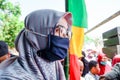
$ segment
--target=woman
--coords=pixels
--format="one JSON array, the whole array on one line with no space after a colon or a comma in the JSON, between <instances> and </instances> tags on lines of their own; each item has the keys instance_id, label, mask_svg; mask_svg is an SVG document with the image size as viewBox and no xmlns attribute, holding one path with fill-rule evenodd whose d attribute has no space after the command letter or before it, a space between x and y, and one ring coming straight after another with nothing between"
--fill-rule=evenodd
<instances>
[{"instance_id":1,"label":"woman","mask_svg":"<svg viewBox=\"0 0 120 80\"><path fill-rule=\"evenodd\" d=\"M19 53L19 57L13 58L12 58L9 60L0 65L0 80L65 80L65 78L63 68L59 60L63 59L66 57L68 48L69 46L69 42L71 35L70 33L72 21L71 23L71 13L66 12L60 12L53 10L45 9L43 10L38 10L31 13L27 15L24 22L25 26L25 28L21 31L17 37L15 44L16 48Z\"/></svg>"},{"instance_id":2,"label":"woman","mask_svg":"<svg viewBox=\"0 0 120 80\"><path fill-rule=\"evenodd\" d=\"M112 66L116 65L115 64L120 62L120 54L116 55L113 57L112 63Z\"/></svg>"},{"instance_id":3,"label":"woman","mask_svg":"<svg viewBox=\"0 0 120 80\"><path fill-rule=\"evenodd\" d=\"M99 74L97 75L102 75L106 73L111 70L111 68L107 63L107 58L105 54L104 53L100 53L99 55L98 53L98 60L97 60L99 64L100 70Z\"/></svg>"},{"instance_id":4,"label":"woman","mask_svg":"<svg viewBox=\"0 0 120 80\"><path fill-rule=\"evenodd\" d=\"M100 77L102 78L99 80L120 80L120 54L117 55L116 54L113 58L112 65L113 67L110 72L107 73Z\"/></svg>"}]
</instances>

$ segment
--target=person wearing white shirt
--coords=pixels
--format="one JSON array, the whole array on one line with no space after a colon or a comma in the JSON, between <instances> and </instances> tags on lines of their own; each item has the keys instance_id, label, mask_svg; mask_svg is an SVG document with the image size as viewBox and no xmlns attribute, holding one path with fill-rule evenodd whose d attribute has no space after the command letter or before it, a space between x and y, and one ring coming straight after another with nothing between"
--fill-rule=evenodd
<instances>
[{"instance_id":1,"label":"person wearing white shirt","mask_svg":"<svg viewBox=\"0 0 120 80\"><path fill-rule=\"evenodd\" d=\"M100 70L98 62L96 61L91 60L89 63L89 74L88 72L85 76L85 80L99 80L99 76L96 74L98 74Z\"/></svg>"}]
</instances>

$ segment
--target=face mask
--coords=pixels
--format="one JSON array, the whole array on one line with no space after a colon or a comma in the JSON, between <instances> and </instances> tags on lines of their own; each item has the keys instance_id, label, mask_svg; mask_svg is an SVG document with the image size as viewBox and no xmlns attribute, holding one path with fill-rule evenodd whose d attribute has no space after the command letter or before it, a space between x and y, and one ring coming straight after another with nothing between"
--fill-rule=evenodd
<instances>
[{"instance_id":1,"label":"face mask","mask_svg":"<svg viewBox=\"0 0 120 80\"><path fill-rule=\"evenodd\" d=\"M69 39L67 38L63 38L58 36L52 35L48 35L48 44L46 49L38 51L38 55L45 59L49 60L50 61L54 61L64 59L67 55L67 51L69 47Z\"/></svg>"},{"instance_id":2,"label":"face mask","mask_svg":"<svg viewBox=\"0 0 120 80\"><path fill-rule=\"evenodd\" d=\"M101 61L100 64L105 65L108 63Z\"/></svg>"}]
</instances>

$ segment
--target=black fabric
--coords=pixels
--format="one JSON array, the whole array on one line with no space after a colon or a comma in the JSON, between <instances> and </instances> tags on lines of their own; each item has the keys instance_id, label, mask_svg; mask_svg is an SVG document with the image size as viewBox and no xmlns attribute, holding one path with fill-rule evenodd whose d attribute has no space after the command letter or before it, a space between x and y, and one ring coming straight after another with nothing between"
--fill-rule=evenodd
<instances>
[{"instance_id":1,"label":"black fabric","mask_svg":"<svg viewBox=\"0 0 120 80\"><path fill-rule=\"evenodd\" d=\"M86 55L84 51L82 51L83 58L82 56L81 61L83 62L84 66L83 73L82 74L83 78L89 71L89 62L85 59Z\"/></svg>"},{"instance_id":2,"label":"black fabric","mask_svg":"<svg viewBox=\"0 0 120 80\"><path fill-rule=\"evenodd\" d=\"M8 54L8 44L7 46L6 42L2 41L0 41L0 57L4 56L4 55Z\"/></svg>"}]
</instances>

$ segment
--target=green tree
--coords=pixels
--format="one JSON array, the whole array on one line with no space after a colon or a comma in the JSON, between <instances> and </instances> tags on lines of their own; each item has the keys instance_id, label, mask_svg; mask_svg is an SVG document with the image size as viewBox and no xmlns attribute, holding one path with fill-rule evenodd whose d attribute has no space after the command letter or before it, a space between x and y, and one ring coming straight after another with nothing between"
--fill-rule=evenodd
<instances>
[{"instance_id":1,"label":"green tree","mask_svg":"<svg viewBox=\"0 0 120 80\"><path fill-rule=\"evenodd\" d=\"M84 38L84 40L85 44L89 45L91 42L95 42L93 41L95 40L90 37L85 35Z\"/></svg>"},{"instance_id":2,"label":"green tree","mask_svg":"<svg viewBox=\"0 0 120 80\"><path fill-rule=\"evenodd\" d=\"M0 0L0 40L3 40L7 42L11 49L12 48L14 47L14 41L18 33L23 27L23 21L19 21L21 20L19 19L21 14L21 10L20 9L19 4L15 4L15 5L7 0Z\"/></svg>"},{"instance_id":3,"label":"green tree","mask_svg":"<svg viewBox=\"0 0 120 80\"><path fill-rule=\"evenodd\" d=\"M103 41L101 36L95 37L94 38L89 36L85 35L84 40L84 46L92 44L94 44L94 45L96 48L101 47L102 49L103 45ZM90 48L91 48L91 47L90 46Z\"/></svg>"}]
</instances>

